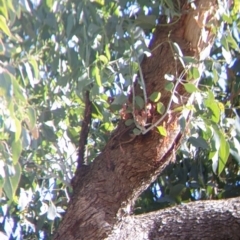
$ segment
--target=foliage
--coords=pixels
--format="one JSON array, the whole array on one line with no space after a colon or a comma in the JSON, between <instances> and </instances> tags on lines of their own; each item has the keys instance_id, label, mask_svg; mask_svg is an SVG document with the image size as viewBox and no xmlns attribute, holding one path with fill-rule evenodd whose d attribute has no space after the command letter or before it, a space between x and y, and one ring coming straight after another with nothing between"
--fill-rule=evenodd
<instances>
[{"instance_id":1,"label":"foliage","mask_svg":"<svg viewBox=\"0 0 240 240\"><path fill-rule=\"evenodd\" d=\"M31 1L23 0L20 5L17 0L0 0L0 129L0 160L1 218L2 230L9 238L20 239L21 234L24 239L47 239L56 228L63 212L65 212L71 191L70 182L76 167L78 139L84 110L84 98L86 90L90 90L90 95L94 108L92 114L93 119L85 153L85 160L88 164L98 155L121 117L132 111L123 107L136 77L142 80L140 63L144 55L152 54L147 46L156 25L159 14L167 14L169 19L178 19L179 15L178 1L137 1L114 1L106 0L78 1L54 0ZM136 207L141 212L184 201L228 197L238 193L239 173L240 145L238 108L239 104L239 10L236 2L231 10L223 5L219 12L219 27L214 28L217 38L210 57L203 61L205 68L198 88L190 81L199 78L199 71L194 65L194 60L183 55L182 62L186 65L188 79L186 83L182 82L187 92L194 93L196 97L193 106L182 106L193 110L193 119L189 125L184 118L179 119L185 138L177 156L177 163L170 165L158 179L139 200ZM149 96L135 96L134 106L139 109L145 108L149 101L155 104L158 112L163 115L169 108L161 103L161 93L155 91ZM165 75L168 82L166 88L174 93L173 76ZM181 55L181 50L173 43L173 54ZM157 127L161 135L167 135L164 126ZM141 124L135 128L135 134L142 134ZM135 116L135 124L139 122Z\"/></svg>"}]
</instances>

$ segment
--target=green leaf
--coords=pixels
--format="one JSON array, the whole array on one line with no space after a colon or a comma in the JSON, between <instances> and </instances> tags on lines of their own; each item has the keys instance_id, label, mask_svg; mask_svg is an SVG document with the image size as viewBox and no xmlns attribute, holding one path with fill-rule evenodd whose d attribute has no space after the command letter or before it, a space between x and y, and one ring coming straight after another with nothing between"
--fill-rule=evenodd
<instances>
[{"instance_id":1,"label":"green leaf","mask_svg":"<svg viewBox=\"0 0 240 240\"><path fill-rule=\"evenodd\" d=\"M36 121L36 115L35 110L31 107L29 107L27 111L27 113L29 121L28 126L30 129L30 130L35 127Z\"/></svg>"},{"instance_id":2,"label":"green leaf","mask_svg":"<svg viewBox=\"0 0 240 240\"><path fill-rule=\"evenodd\" d=\"M11 100L13 94L12 87L12 79L11 75L7 72L4 71L4 72L0 74L0 96L2 95L6 97L6 99L8 102L8 104Z\"/></svg>"},{"instance_id":3,"label":"green leaf","mask_svg":"<svg viewBox=\"0 0 240 240\"><path fill-rule=\"evenodd\" d=\"M184 62L184 63L188 65L189 64L193 64L191 63L196 64L197 62L197 61L195 57L187 56L183 56L182 58Z\"/></svg>"},{"instance_id":4,"label":"green leaf","mask_svg":"<svg viewBox=\"0 0 240 240\"><path fill-rule=\"evenodd\" d=\"M184 132L186 127L186 121L185 117L182 116L179 120L180 128L181 126L181 131Z\"/></svg>"},{"instance_id":5,"label":"green leaf","mask_svg":"<svg viewBox=\"0 0 240 240\"><path fill-rule=\"evenodd\" d=\"M174 89L174 84L172 82L168 82L165 86L165 90L170 91L172 91L173 87Z\"/></svg>"},{"instance_id":6,"label":"green leaf","mask_svg":"<svg viewBox=\"0 0 240 240\"><path fill-rule=\"evenodd\" d=\"M105 2L105 0L91 0L91 2L93 2L97 3L102 6L104 6Z\"/></svg>"},{"instance_id":7,"label":"green leaf","mask_svg":"<svg viewBox=\"0 0 240 240\"><path fill-rule=\"evenodd\" d=\"M125 125L128 126L129 126L134 123L133 119L128 119L125 121Z\"/></svg>"},{"instance_id":8,"label":"green leaf","mask_svg":"<svg viewBox=\"0 0 240 240\"><path fill-rule=\"evenodd\" d=\"M120 105L122 108L122 106L125 102L126 104L127 98L124 94L120 94L115 97L113 102L111 103L114 105Z\"/></svg>"},{"instance_id":9,"label":"green leaf","mask_svg":"<svg viewBox=\"0 0 240 240\"><path fill-rule=\"evenodd\" d=\"M4 182L5 182L4 178L0 175L0 191L1 193L4 186Z\"/></svg>"},{"instance_id":10,"label":"green leaf","mask_svg":"<svg viewBox=\"0 0 240 240\"><path fill-rule=\"evenodd\" d=\"M5 48L4 44L0 38L0 55L3 55L6 49Z\"/></svg>"},{"instance_id":11,"label":"green leaf","mask_svg":"<svg viewBox=\"0 0 240 240\"><path fill-rule=\"evenodd\" d=\"M14 94L17 101L21 101L25 103L26 102L26 98L24 94L22 89L21 88L19 84L14 77L13 79L12 77L12 82Z\"/></svg>"},{"instance_id":12,"label":"green leaf","mask_svg":"<svg viewBox=\"0 0 240 240\"><path fill-rule=\"evenodd\" d=\"M223 170L224 169L227 162L229 156L230 148L228 141L226 141L225 136L221 130L219 130L217 126L213 126L213 137L211 140L212 150L209 155L209 159L212 159L213 163L213 170L214 172L219 174L220 175Z\"/></svg>"},{"instance_id":13,"label":"green leaf","mask_svg":"<svg viewBox=\"0 0 240 240\"><path fill-rule=\"evenodd\" d=\"M191 93L199 91L199 89L193 84L191 83L188 83L184 84L184 86L185 90L189 93Z\"/></svg>"},{"instance_id":14,"label":"green leaf","mask_svg":"<svg viewBox=\"0 0 240 240\"><path fill-rule=\"evenodd\" d=\"M95 78L96 82L99 87L102 86L101 78L100 71L97 65L96 65L93 67L92 74Z\"/></svg>"},{"instance_id":15,"label":"green leaf","mask_svg":"<svg viewBox=\"0 0 240 240\"><path fill-rule=\"evenodd\" d=\"M225 13L222 14L222 19L228 23L228 24L232 24L232 18L230 16Z\"/></svg>"},{"instance_id":16,"label":"green leaf","mask_svg":"<svg viewBox=\"0 0 240 240\"><path fill-rule=\"evenodd\" d=\"M135 102L137 106L141 109L143 109L144 105L144 101L142 97L138 96L135 97Z\"/></svg>"},{"instance_id":17,"label":"green leaf","mask_svg":"<svg viewBox=\"0 0 240 240\"><path fill-rule=\"evenodd\" d=\"M2 15L6 18L4 19L8 19L8 11L6 3L9 1L7 1L1 0L0 3L0 15Z\"/></svg>"},{"instance_id":18,"label":"green leaf","mask_svg":"<svg viewBox=\"0 0 240 240\"><path fill-rule=\"evenodd\" d=\"M218 168L218 174L220 175L223 170L224 169L228 159L229 155L230 148L229 144L226 140L224 136L221 131L220 142L220 147L218 153L219 157Z\"/></svg>"},{"instance_id":19,"label":"green leaf","mask_svg":"<svg viewBox=\"0 0 240 240\"><path fill-rule=\"evenodd\" d=\"M228 51L229 51L229 48L227 40L225 36L223 36L220 41L221 41L221 45Z\"/></svg>"},{"instance_id":20,"label":"green leaf","mask_svg":"<svg viewBox=\"0 0 240 240\"><path fill-rule=\"evenodd\" d=\"M52 9L53 3L54 0L46 0L46 6L50 9Z\"/></svg>"},{"instance_id":21,"label":"green leaf","mask_svg":"<svg viewBox=\"0 0 240 240\"><path fill-rule=\"evenodd\" d=\"M14 195L13 189L10 176L7 174L6 175L3 188L5 193L7 197L10 201L13 199L13 195Z\"/></svg>"},{"instance_id":22,"label":"green leaf","mask_svg":"<svg viewBox=\"0 0 240 240\"><path fill-rule=\"evenodd\" d=\"M11 37L12 35L9 28L8 28L6 20L1 14L0 17L0 28L7 36Z\"/></svg>"},{"instance_id":23,"label":"green leaf","mask_svg":"<svg viewBox=\"0 0 240 240\"><path fill-rule=\"evenodd\" d=\"M18 163L17 162L14 166L15 172L15 174L11 176L11 181L13 193L13 197L15 194L17 189L21 178L22 170L21 165Z\"/></svg>"},{"instance_id":24,"label":"green leaf","mask_svg":"<svg viewBox=\"0 0 240 240\"><path fill-rule=\"evenodd\" d=\"M211 112L212 113L211 120L216 123L218 123L220 119L220 117L221 111L217 102L209 95L209 98L204 101L204 102L206 106Z\"/></svg>"},{"instance_id":25,"label":"green leaf","mask_svg":"<svg viewBox=\"0 0 240 240\"><path fill-rule=\"evenodd\" d=\"M36 80L37 79L39 78L39 74L37 61L33 58L32 57L29 61L29 62L32 66Z\"/></svg>"},{"instance_id":26,"label":"green leaf","mask_svg":"<svg viewBox=\"0 0 240 240\"><path fill-rule=\"evenodd\" d=\"M99 58L98 59L105 64L109 63L108 62L108 58L106 56L102 55L101 55L97 57Z\"/></svg>"},{"instance_id":27,"label":"green leaf","mask_svg":"<svg viewBox=\"0 0 240 240\"><path fill-rule=\"evenodd\" d=\"M107 131L113 131L114 129L114 125L110 122L106 122L103 124L101 124L101 128L103 128Z\"/></svg>"},{"instance_id":28,"label":"green leaf","mask_svg":"<svg viewBox=\"0 0 240 240\"><path fill-rule=\"evenodd\" d=\"M191 67L190 70L191 75L194 80L199 78L200 76L199 69L196 67Z\"/></svg>"},{"instance_id":29,"label":"green leaf","mask_svg":"<svg viewBox=\"0 0 240 240\"><path fill-rule=\"evenodd\" d=\"M112 60L111 59L111 54L109 48L109 44L106 44L105 47L105 53L107 57L108 61Z\"/></svg>"},{"instance_id":30,"label":"green leaf","mask_svg":"<svg viewBox=\"0 0 240 240\"><path fill-rule=\"evenodd\" d=\"M22 151L22 144L19 138L17 141L13 141L11 145L12 149L12 152L13 164L16 164L18 161Z\"/></svg>"},{"instance_id":31,"label":"green leaf","mask_svg":"<svg viewBox=\"0 0 240 240\"><path fill-rule=\"evenodd\" d=\"M164 114L165 110L165 107L162 102L158 102L160 103L157 103L157 112L161 114Z\"/></svg>"},{"instance_id":32,"label":"green leaf","mask_svg":"<svg viewBox=\"0 0 240 240\"><path fill-rule=\"evenodd\" d=\"M97 104L92 102L92 116L94 119L98 119L102 120L103 118L103 116L100 110L98 105Z\"/></svg>"},{"instance_id":33,"label":"green leaf","mask_svg":"<svg viewBox=\"0 0 240 240\"><path fill-rule=\"evenodd\" d=\"M213 80L215 84L217 83L219 79L217 70L215 69L214 68L212 72L213 74Z\"/></svg>"},{"instance_id":34,"label":"green leaf","mask_svg":"<svg viewBox=\"0 0 240 240\"><path fill-rule=\"evenodd\" d=\"M44 138L50 142L55 142L57 138L55 131L53 127L54 126L50 126L45 123L43 124L42 125L42 133Z\"/></svg>"},{"instance_id":35,"label":"green leaf","mask_svg":"<svg viewBox=\"0 0 240 240\"><path fill-rule=\"evenodd\" d=\"M227 41L232 48L236 50L239 50L239 47L237 43L233 37L232 38L231 34L228 34L227 37Z\"/></svg>"},{"instance_id":36,"label":"green leaf","mask_svg":"<svg viewBox=\"0 0 240 240\"><path fill-rule=\"evenodd\" d=\"M161 94L160 92L154 92L150 95L149 99L153 102L158 102L160 100Z\"/></svg>"},{"instance_id":37,"label":"green leaf","mask_svg":"<svg viewBox=\"0 0 240 240\"><path fill-rule=\"evenodd\" d=\"M140 129L136 128L133 129L133 134L136 135L140 135L142 133Z\"/></svg>"},{"instance_id":38,"label":"green leaf","mask_svg":"<svg viewBox=\"0 0 240 240\"><path fill-rule=\"evenodd\" d=\"M21 135L22 128L21 123L16 117L14 120L16 129L15 134L15 141L18 141Z\"/></svg>"},{"instance_id":39,"label":"green leaf","mask_svg":"<svg viewBox=\"0 0 240 240\"><path fill-rule=\"evenodd\" d=\"M161 135L165 137L167 136L167 132L166 128L162 126L158 126L157 128L160 134Z\"/></svg>"}]
</instances>

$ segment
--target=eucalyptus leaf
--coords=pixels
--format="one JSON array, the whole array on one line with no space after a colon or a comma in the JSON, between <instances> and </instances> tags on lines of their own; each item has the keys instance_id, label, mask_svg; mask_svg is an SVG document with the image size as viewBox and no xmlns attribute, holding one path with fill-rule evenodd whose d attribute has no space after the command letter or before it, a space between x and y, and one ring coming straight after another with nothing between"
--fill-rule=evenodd
<instances>
[{"instance_id":1,"label":"eucalyptus leaf","mask_svg":"<svg viewBox=\"0 0 240 240\"><path fill-rule=\"evenodd\" d=\"M135 98L135 102L139 109L143 109L143 108L145 104L143 98L139 96L136 96Z\"/></svg>"},{"instance_id":2,"label":"eucalyptus leaf","mask_svg":"<svg viewBox=\"0 0 240 240\"><path fill-rule=\"evenodd\" d=\"M157 128L159 133L161 133L159 134L165 137L167 136L167 131L165 127L163 126L158 126Z\"/></svg>"},{"instance_id":3,"label":"eucalyptus leaf","mask_svg":"<svg viewBox=\"0 0 240 240\"><path fill-rule=\"evenodd\" d=\"M149 99L153 102L158 102L160 100L161 94L160 92L154 92L150 95Z\"/></svg>"}]
</instances>

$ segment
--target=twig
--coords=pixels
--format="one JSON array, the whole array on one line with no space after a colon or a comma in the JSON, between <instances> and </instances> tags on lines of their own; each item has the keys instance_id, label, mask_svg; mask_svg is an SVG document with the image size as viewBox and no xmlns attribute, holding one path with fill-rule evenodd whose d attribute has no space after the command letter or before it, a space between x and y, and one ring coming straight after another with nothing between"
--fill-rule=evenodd
<instances>
[{"instance_id":1,"label":"twig","mask_svg":"<svg viewBox=\"0 0 240 240\"><path fill-rule=\"evenodd\" d=\"M87 142L88 135L91 123L92 104L89 97L89 91L86 91L85 98L85 106L84 117L82 123L80 135L79 144L78 160L78 164L77 169L80 169L84 162L84 158L85 146Z\"/></svg>"}]
</instances>

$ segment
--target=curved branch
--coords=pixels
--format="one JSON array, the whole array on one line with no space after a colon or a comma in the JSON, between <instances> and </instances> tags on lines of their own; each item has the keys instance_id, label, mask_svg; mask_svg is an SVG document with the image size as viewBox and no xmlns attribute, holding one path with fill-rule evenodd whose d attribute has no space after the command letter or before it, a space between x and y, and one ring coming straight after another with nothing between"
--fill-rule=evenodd
<instances>
[{"instance_id":1,"label":"curved branch","mask_svg":"<svg viewBox=\"0 0 240 240\"><path fill-rule=\"evenodd\" d=\"M92 104L89 97L89 91L86 91L85 98L85 106L84 117L82 123L80 137L79 142L78 159L78 163L77 170L79 170L82 166L84 162L84 158L85 146L87 142L88 135L91 123Z\"/></svg>"},{"instance_id":2,"label":"curved branch","mask_svg":"<svg viewBox=\"0 0 240 240\"><path fill-rule=\"evenodd\" d=\"M189 239L187 240L195 239L240 239L240 198L235 198L222 200L202 201L194 202L166 209L135 216L128 216L122 219L122 221L115 226L115 230L112 235L107 238L107 240L136 240L136 236L138 240L151 239L166 239L170 240L177 239Z\"/></svg>"}]
</instances>

